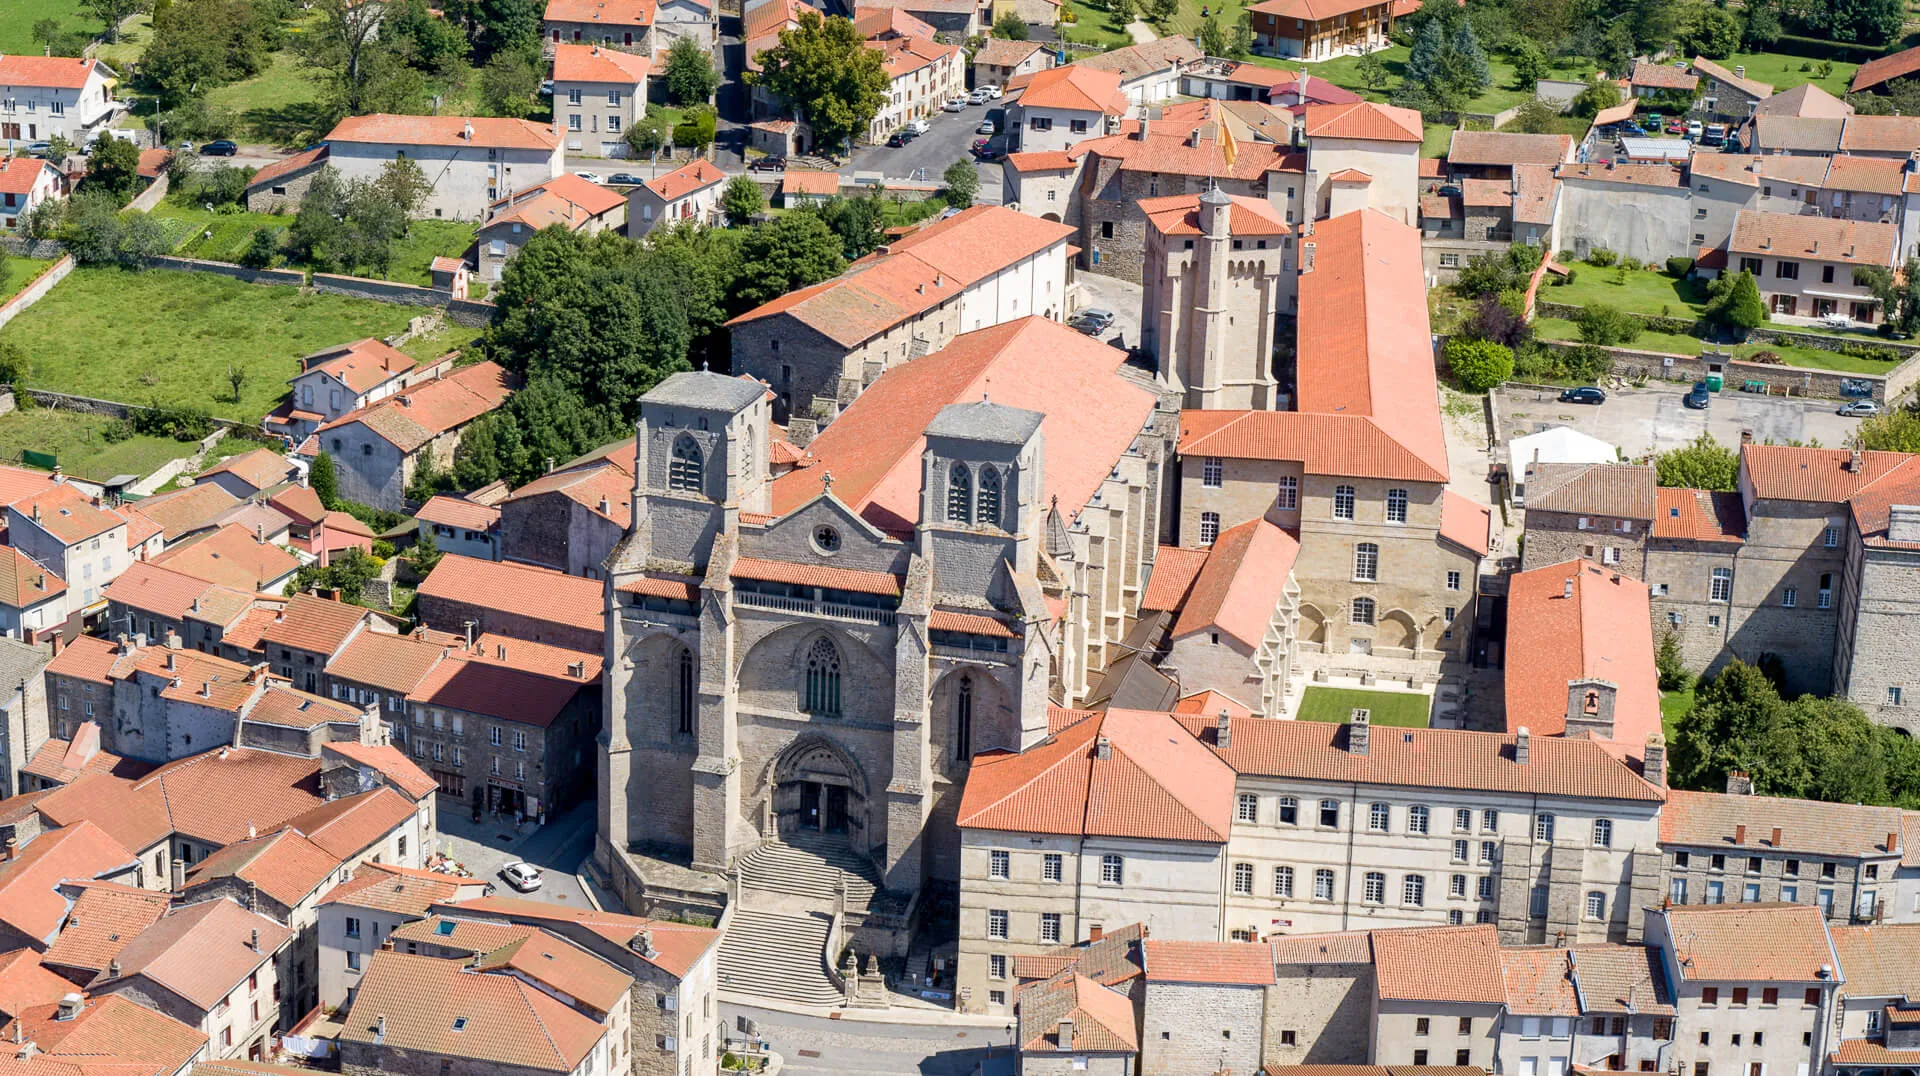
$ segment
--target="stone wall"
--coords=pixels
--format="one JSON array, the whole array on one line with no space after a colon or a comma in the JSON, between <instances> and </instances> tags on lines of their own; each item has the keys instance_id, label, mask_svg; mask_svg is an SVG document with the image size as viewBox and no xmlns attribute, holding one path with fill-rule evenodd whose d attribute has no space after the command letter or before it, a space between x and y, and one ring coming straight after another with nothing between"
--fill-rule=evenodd
<instances>
[{"instance_id":1,"label":"stone wall","mask_svg":"<svg viewBox=\"0 0 1920 1076\"><path fill-rule=\"evenodd\" d=\"M1368 1061L1372 1022L1373 967L1369 964L1285 964L1278 966L1275 985L1267 989L1263 1029L1263 1061L1269 1065L1316 1064L1362 1064Z\"/></svg>"},{"instance_id":2,"label":"stone wall","mask_svg":"<svg viewBox=\"0 0 1920 1076\"><path fill-rule=\"evenodd\" d=\"M0 305L0 326L4 326L16 316L30 307L74 270L76 264L71 256L63 254L59 260L40 273L19 292Z\"/></svg>"},{"instance_id":3,"label":"stone wall","mask_svg":"<svg viewBox=\"0 0 1920 1076\"><path fill-rule=\"evenodd\" d=\"M445 308L450 319L459 324L471 327L483 326L491 322L494 304L478 300L456 300L448 291L388 281L315 272L312 276L312 286L317 291L401 305Z\"/></svg>"},{"instance_id":4,"label":"stone wall","mask_svg":"<svg viewBox=\"0 0 1920 1076\"><path fill-rule=\"evenodd\" d=\"M168 192L170 185L169 176L164 172L128 203L127 209L149 212L158 206Z\"/></svg>"},{"instance_id":5,"label":"stone wall","mask_svg":"<svg viewBox=\"0 0 1920 1076\"><path fill-rule=\"evenodd\" d=\"M1261 1070L1263 1045L1254 1030L1264 1025L1265 990L1257 987L1163 982L1148 982L1145 994L1141 1073L1145 1076L1171 1076L1192 1071L1192 1061L1201 1057L1222 1072L1251 1073Z\"/></svg>"},{"instance_id":6,"label":"stone wall","mask_svg":"<svg viewBox=\"0 0 1920 1076\"><path fill-rule=\"evenodd\" d=\"M0 248L12 254L39 259L57 258L66 253L65 243L53 239L35 240L15 235L0 236Z\"/></svg>"},{"instance_id":7,"label":"stone wall","mask_svg":"<svg viewBox=\"0 0 1920 1076\"><path fill-rule=\"evenodd\" d=\"M1872 399L1883 403L1888 399L1887 376L1756 363L1715 356L1684 356L1612 346L1604 349L1613 361L1612 372L1620 376L1649 376L1664 380L1688 382L1700 380L1710 373L1722 374L1730 390L1736 390L1746 381L1764 381L1770 394L1835 399ZM1576 341L1541 341L1548 346L1569 348L1583 346ZM1920 370L1906 372L1907 386L1920 378Z\"/></svg>"},{"instance_id":8,"label":"stone wall","mask_svg":"<svg viewBox=\"0 0 1920 1076\"><path fill-rule=\"evenodd\" d=\"M305 284L305 275L299 271L284 269L252 269L232 263L168 256L155 256L145 259L144 264L148 269L156 269L212 273L251 283L299 287Z\"/></svg>"}]
</instances>

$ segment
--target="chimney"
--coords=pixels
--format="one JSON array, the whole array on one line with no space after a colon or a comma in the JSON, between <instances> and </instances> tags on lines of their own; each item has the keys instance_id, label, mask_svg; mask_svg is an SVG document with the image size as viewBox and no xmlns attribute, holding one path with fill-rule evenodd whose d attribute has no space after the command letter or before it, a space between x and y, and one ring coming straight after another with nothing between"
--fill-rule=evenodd
<instances>
[{"instance_id":1,"label":"chimney","mask_svg":"<svg viewBox=\"0 0 1920 1076\"><path fill-rule=\"evenodd\" d=\"M205 698L210 698L211 694L210 685L210 681L203 681L202 687L199 693L200 697Z\"/></svg>"},{"instance_id":2,"label":"chimney","mask_svg":"<svg viewBox=\"0 0 1920 1076\"><path fill-rule=\"evenodd\" d=\"M1647 781L1660 788L1666 788L1666 742L1663 734L1657 732L1648 736L1643 753L1643 775Z\"/></svg>"},{"instance_id":3,"label":"chimney","mask_svg":"<svg viewBox=\"0 0 1920 1076\"><path fill-rule=\"evenodd\" d=\"M1216 747L1223 749L1230 748L1232 743L1231 716L1228 710L1224 707L1218 712L1216 730Z\"/></svg>"},{"instance_id":4,"label":"chimney","mask_svg":"<svg viewBox=\"0 0 1920 1076\"><path fill-rule=\"evenodd\" d=\"M1530 746L1530 729L1524 726L1517 728L1515 746L1515 760L1517 764L1524 765L1529 764Z\"/></svg>"},{"instance_id":5,"label":"chimney","mask_svg":"<svg viewBox=\"0 0 1920 1076\"><path fill-rule=\"evenodd\" d=\"M465 620L464 624L466 639L466 648L470 651L473 649L475 640L474 631L477 622L473 620Z\"/></svg>"},{"instance_id":6,"label":"chimney","mask_svg":"<svg viewBox=\"0 0 1920 1076\"><path fill-rule=\"evenodd\" d=\"M1366 708L1353 708L1350 712L1350 721L1347 727L1349 753L1365 757L1369 752L1370 731L1370 710Z\"/></svg>"},{"instance_id":7,"label":"chimney","mask_svg":"<svg viewBox=\"0 0 1920 1076\"><path fill-rule=\"evenodd\" d=\"M463 125L462 138L470 142L474 137L474 129L469 121Z\"/></svg>"},{"instance_id":8,"label":"chimney","mask_svg":"<svg viewBox=\"0 0 1920 1076\"><path fill-rule=\"evenodd\" d=\"M1753 783L1749 774L1745 771L1733 770L1728 773L1725 790L1728 795L1750 796L1754 794Z\"/></svg>"},{"instance_id":9,"label":"chimney","mask_svg":"<svg viewBox=\"0 0 1920 1076\"><path fill-rule=\"evenodd\" d=\"M1886 836L1885 849L1890 855L1899 852L1899 833L1896 831L1889 831Z\"/></svg>"},{"instance_id":10,"label":"chimney","mask_svg":"<svg viewBox=\"0 0 1920 1076\"><path fill-rule=\"evenodd\" d=\"M1779 849L1782 845L1782 828L1777 826L1772 828L1771 835L1769 843L1772 848Z\"/></svg>"},{"instance_id":11,"label":"chimney","mask_svg":"<svg viewBox=\"0 0 1920 1076\"><path fill-rule=\"evenodd\" d=\"M116 979L120 977L121 973L121 965L117 958L110 960L108 968L108 975L109 979Z\"/></svg>"},{"instance_id":12,"label":"chimney","mask_svg":"<svg viewBox=\"0 0 1920 1076\"><path fill-rule=\"evenodd\" d=\"M651 930L647 929L641 929L636 932L629 942L629 947L635 952L650 959L658 954L653 944Z\"/></svg>"},{"instance_id":13,"label":"chimney","mask_svg":"<svg viewBox=\"0 0 1920 1076\"><path fill-rule=\"evenodd\" d=\"M604 515L611 515L611 504L609 498L603 496L599 502L598 510Z\"/></svg>"},{"instance_id":14,"label":"chimney","mask_svg":"<svg viewBox=\"0 0 1920 1076\"><path fill-rule=\"evenodd\" d=\"M1564 580L1562 598L1569 598L1573 597L1574 580L1571 576Z\"/></svg>"},{"instance_id":15,"label":"chimney","mask_svg":"<svg viewBox=\"0 0 1920 1076\"><path fill-rule=\"evenodd\" d=\"M175 857L171 863L171 889L176 892L185 889L185 863L181 858Z\"/></svg>"},{"instance_id":16,"label":"chimney","mask_svg":"<svg viewBox=\"0 0 1920 1076\"><path fill-rule=\"evenodd\" d=\"M383 1013L377 1017L374 1041L377 1046L384 1043L386 1028L386 1018Z\"/></svg>"},{"instance_id":17,"label":"chimney","mask_svg":"<svg viewBox=\"0 0 1920 1076\"><path fill-rule=\"evenodd\" d=\"M1733 838L1733 843L1737 846L1744 846L1746 835L1746 825L1737 823Z\"/></svg>"},{"instance_id":18,"label":"chimney","mask_svg":"<svg viewBox=\"0 0 1920 1076\"><path fill-rule=\"evenodd\" d=\"M1300 267L1299 271L1302 276L1314 270L1316 242L1304 241L1301 245Z\"/></svg>"},{"instance_id":19,"label":"chimney","mask_svg":"<svg viewBox=\"0 0 1920 1076\"><path fill-rule=\"evenodd\" d=\"M1089 927L1089 942L1097 942L1103 940L1103 926L1096 924Z\"/></svg>"},{"instance_id":20,"label":"chimney","mask_svg":"<svg viewBox=\"0 0 1920 1076\"><path fill-rule=\"evenodd\" d=\"M248 948L257 953L260 949L259 938L259 930L256 928L251 930Z\"/></svg>"},{"instance_id":21,"label":"chimney","mask_svg":"<svg viewBox=\"0 0 1920 1076\"><path fill-rule=\"evenodd\" d=\"M84 999L80 993L70 992L63 995L59 1001L55 1019L59 1021L71 1021L79 1016L84 1006Z\"/></svg>"},{"instance_id":22,"label":"chimney","mask_svg":"<svg viewBox=\"0 0 1920 1076\"><path fill-rule=\"evenodd\" d=\"M1848 462L1845 468L1851 473L1859 473L1863 468L1864 464L1863 455L1860 449L1855 448L1851 450Z\"/></svg>"},{"instance_id":23,"label":"chimney","mask_svg":"<svg viewBox=\"0 0 1920 1076\"><path fill-rule=\"evenodd\" d=\"M1073 1047L1073 1036L1074 1022L1070 1016L1062 1016L1058 1022L1056 1037L1056 1049L1063 1051L1071 1051Z\"/></svg>"},{"instance_id":24,"label":"chimney","mask_svg":"<svg viewBox=\"0 0 1920 1076\"><path fill-rule=\"evenodd\" d=\"M507 649L503 642L496 645L496 652L497 660L504 662L507 658Z\"/></svg>"},{"instance_id":25,"label":"chimney","mask_svg":"<svg viewBox=\"0 0 1920 1076\"><path fill-rule=\"evenodd\" d=\"M191 599L190 600L189 612L199 612L199 597L196 596Z\"/></svg>"},{"instance_id":26,"label":"chimney","mask_svg":"<svg viewBox=\"0 0 1920 1076\"><path fill-rule=\"evenodd\" d=\"M1138 129L1134 136L1135 140L1145 141L1149 134L1149 119L1143 115L1139 121Z\"/></svg>"},{"instance_id":27,"label":"chimney","mask_svg":"<svg viewBox=\"0 0 1920 1076\"><path fill-rule=\"evenodd\" d=\"M1745 78L1745 72L1744 65L1735 65L1735 73L1736 77Z\"/></svg>"},{"instance_id":28,"label":"chimney","mask_svg":"<svg viewBox=\"0 0 1920 1076\"><path fill-rule=\"evenodd\" d=\"M570 662L568 668L568 675L571 677L584 679L584 675L585 665L584 661Z\"/></svg>"},{"instance_id":29,"label":"chimney","mask_svg":"<svg viewBox=\"0 0 1920 1076\"><path fill-rule=\"evenodd\" d=\"M1111 749L1110 740L1104 735L1096 736L1094 753L1097 760L1111 760Z\"/></svg>"},{"instance_id":30,"label":"chimney","mask_svg":"<svg viewBox=\"0 0 1920 1076\"><path fill-rule=\"evenodd\" d=\"M175 669L176 661L176 655L171 651L165 654L164 670L171 671Z\"/></svg>"}]
</instances>

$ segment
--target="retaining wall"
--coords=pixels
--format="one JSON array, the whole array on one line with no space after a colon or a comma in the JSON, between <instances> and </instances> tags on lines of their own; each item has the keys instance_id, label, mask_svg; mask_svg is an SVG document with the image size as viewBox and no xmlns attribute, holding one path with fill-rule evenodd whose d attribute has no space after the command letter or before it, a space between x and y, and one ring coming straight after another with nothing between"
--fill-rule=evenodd
<instances>
[{"instance_id":1,"label":"retaining wall","mask_svg":"<svg viewBox=\"0 0 1920 1076\"><path fill-rule=\"evenodd\" d=\"M1721 373L1728 390L1738 390L1745 381L1766 382L1771 394L1837 399L1872 399L1884 403L1889 397L1887 376L1748 362L1711 356L1686 356L1618 347L1601 348L1612 358L1612 372L1620 377L1642 374L1665 380L1689 382L1701 380L1709 373ZM1541 341L1548 346L1568 348L1585 346L1576 341ZM1920 374L1909 374L1909 384Z\"/></svg>"},{"instance_id":2,"label":"retaining wall","mask_svg":"<svg viewBox=\"0 0 1920 1076\"><path fill-rule=\"evenodd\" d=\"M127 209L149 212L158 206L169 190L170 182L168 174L163 172L144 190L133 198L128 204Z\"/></svg>"},{"instance_id":3,"label":"retaining wall","mask_svg":"<svg viewBox=\"0 0 1920 1076\"><path fill-rule=\"evenodd\" d=\"M317 291L395 304L446 309L449 318L459 324L473 327L487 325L491 320L494 304L478 300L456 299L447 291L386 281L332 274L313 273L311 286Z\"/></svg>"},{"instance_id":4,"label":"retaining wall","mask_svg":"<svg viewBox=\"0 0 1920 1076\"><path fill-rule=\"evenodd\" d=\"M0 247L15 255L39 259L55 259L66 253L66 248L63 242L53 239L36 240L13 235L0 237Z\"/></svg>"},{"instance_id":5,"label":"retaining wall","mask_svg":"<svg viewBox=\"0 0 1920 1076\"><path fill-rule=\"evenodd\" d=\"M60 259L37 275L28 285L0 306L0 326L4 326L16 316L32 306L54 286L72 272L76 265L72 256L63 254Z\"/></svg>"},{"instance_id":6,"label":"retaining wall","mask_svg":"<svg viewBox=\"0 0 1920 1076\"><path fill-rule=\"evenodd\" d=\"M212 273L251 283L299 287L305 284L305 275L297 270L277 269L253 269L230 263L169 256L150 256L143 263L147 268Z\"/></svg>"}]
</instances>

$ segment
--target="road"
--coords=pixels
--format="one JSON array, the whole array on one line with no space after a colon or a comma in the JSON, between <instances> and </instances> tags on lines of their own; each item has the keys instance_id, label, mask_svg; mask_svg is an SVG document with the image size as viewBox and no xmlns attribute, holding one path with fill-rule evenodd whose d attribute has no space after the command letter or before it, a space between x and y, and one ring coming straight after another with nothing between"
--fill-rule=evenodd
<instances>
[{"instance_id":1,"label":"road","mask_svg":"<svg viewBox=\"0 0 1920 1076\"><path fill-rule=\"evenodd\" d=\"M1687 410L1681 402L1688 386L1657 384L1646 389L1608 389L1608 401L1600 406L1559 404L1554 390L1503 389L1500 394L1502 436L1510 440L1551 426L1566 425L1620 447L1630 458L1679 447L1708 431L1723 445L1738 446L1743 431L1750 431L1754 442L1815 442L1828 447L1842 447L1856 430L1860 420L1838 416L1839 400L1769 397L1729 390L1716 395L1707 410Z\"/></svg>"},{"instance_id":2,"label":"road","mask_svg":"<svg viewBox=\"0 0 1920 1076\"><path fill-rule=\"evenodd\" d=\"M759 1035L784 1057L784 1073L817 1074L883 1073L895 1076L912 1072L927 1076L971 1076L984 1064L984 1076L1011 1076L1015 1069L1011 1046L1011 1021L1007 1027L957 1027L938 1025L875 1023L804 1016L723 1003L719 1012L731 1035L738 1035L742 1016L754 1022Z\"/></svg>"},{"instance_id":3,"label":"road","mask_svg":"<svg viewBox=\"0 0 1920 1076\"><path fill-rule=\"evenodd\" d=\"M472 821L470 812L450 808L439 813L440 849L472 871L474 876L495 882L502 894L513 893L499 878L499 870L510 862L525 861L540 867L544 873L542 889L521 896L576 907L591 907L577 873L591 852L595 821L594 804L590 801L574 807L545 826L530 825L519 830L487 814L478 825Z\"/></svg>"},{"instance_id":4,"label":"road","mask_svg":"<svg viewBox=\"0 0 1920 1076\"><path fill-rule=\"evenodd\" d=\"M890 179L904 181L912 180L917 169L923 173L917 181L939 183L943 172L957 160L972 160L971 147L976 138L988 137L975 132L983 120L991 118L999 127L1005 123L1005 111L997 101L970 107L959 113L936 112L928 119L931 129L903 147L861 146L852 153L849 164L840 170L842 175L852 176L855 172L878 172ZM992 204L1001 203L1001 165L997 162L976 163L982 183L977 201ZM993 135L996 147L1002 143L1004 135Z\"/></svg>"}]
</instances>

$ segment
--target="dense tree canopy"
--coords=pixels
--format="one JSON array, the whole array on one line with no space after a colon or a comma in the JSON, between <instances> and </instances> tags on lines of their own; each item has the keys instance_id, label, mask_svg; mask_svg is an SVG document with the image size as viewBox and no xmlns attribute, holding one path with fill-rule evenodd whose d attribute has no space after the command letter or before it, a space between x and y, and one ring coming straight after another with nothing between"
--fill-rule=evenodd
<instances>
[{"instance_id":1,"label":"dense tree canopy","mask_svg":"<svg viewBox=\"0 0 1920 1076\"><path fill-rule=\"evenodd\" d=\"M824 18L809 9L800 15L798 27L780 32L779 45L761 54L762 71L754 76L755 82L800 108L818 138L827 145L849 144L865 131L883 104L890 85L881 51L866 47L863 37L848 19L836 16Z\"/></svg>"}]
</instances>

